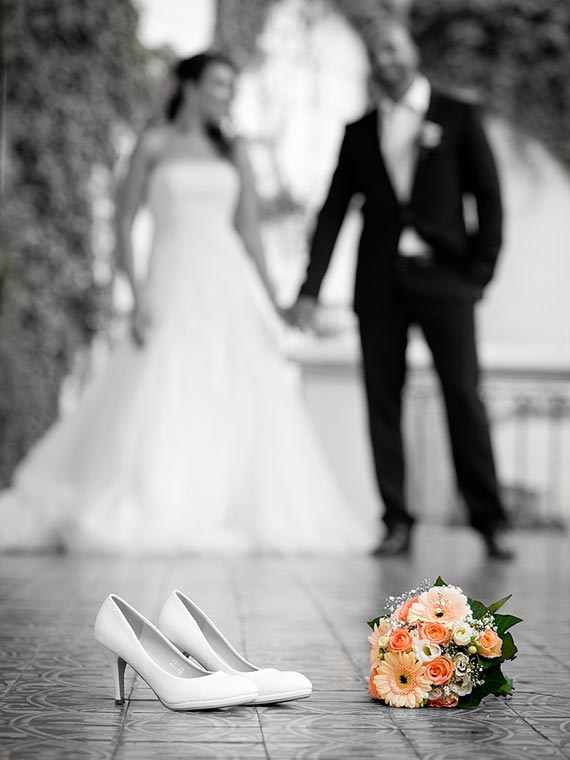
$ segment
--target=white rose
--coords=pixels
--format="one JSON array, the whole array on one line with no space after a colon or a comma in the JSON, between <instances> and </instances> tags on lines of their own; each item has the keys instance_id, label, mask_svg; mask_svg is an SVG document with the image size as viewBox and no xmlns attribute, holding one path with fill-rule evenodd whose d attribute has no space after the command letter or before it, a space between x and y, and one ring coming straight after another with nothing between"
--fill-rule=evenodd
<instances>
[{"instance_id":1,"label":"white rose","mask_svg":"<svg viewBox=\"0 0 570 760\"><path fill-rule=\"evenodd\" d=\"M469 624L462 622L464 623L458 623L454 628L452 634L453 641L459 646L464 646L470 643L471 639L473 635L473 630Z\"/></svg>"},{"instance_id":2,"label":"white rose","mask_svg":"<svg viewBox=\"0 0 570 760\"><path fill-rule=\"evenodd\" d=\"M454 679L451 685L452 691L460 697L467 695L471 693L473 689L473 683L468 677L463 679Z\"/></svg>"},{"instance_id":3,"label":"white rose","mask_svg":"<svg viewBox=\"0 0 570 760\"><path fill-rule=\"evenodd\" d=\"M420 132L418 136L418 140L421 147L428 149L432 149L438 147L442 141L443 129L441 125L437 123L429 121L425 121L421 126Z\"/></svg>"},{"instance_id":4,"label":"white rose","mask_svg":"<svg viewBox=\"0 0 570 760\"><path fill-rule=\"evenodd\" d=\"M443 688L439 686L433 686L429 694L429 699L439 699L443 697L444 695Z\"/></svg>"},{"instance_id":5,"label":"white rose","mask_svg":"<svg viewBox=\"0 0 570 760\"><path fill-rule=\"evenodd\" d=\"M453 659L455 671L460 677L464 677L467 671L468 667L470 661L468 656L462 652L458 652Z\"/></svg>"},{"instance_id":6,"label":"white rose","mask_svg":"<svg viewBox=\"0 0 570 760\"><path fill-rule=\"evenodd\" d=\"M418 639L414 643L414 649L417 659L422 662L429 662L441 655L441 648L439 645L431 643L430 641Z\"/></svg>"}]
</instances>

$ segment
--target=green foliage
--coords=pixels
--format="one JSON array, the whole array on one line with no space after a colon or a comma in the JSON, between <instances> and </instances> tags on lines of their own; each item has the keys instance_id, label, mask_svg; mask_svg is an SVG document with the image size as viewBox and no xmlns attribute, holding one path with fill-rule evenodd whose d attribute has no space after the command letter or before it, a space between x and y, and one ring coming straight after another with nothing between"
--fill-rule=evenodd
<instances>
[{"instance_id":1,"label":"green foliage","mask_svg":"<svg viewBox=\"0 0 570 760\"><path fill-rule=\"evenodd\" d=\"M518 649L515 644L511 633L499 633L502 639L503 643L502 645L501 656L503 660L511 660L515 659Z\"/></svg>"},{"instance_id":2,"label":"green foliage","mask_svg":"<svg viewBox=\"0 0 570 760\"><path fill-rule=\"evenodd\" d=\"M59 389L79 346L86 342L105 317L107 302L105 287L97 285L93 277L92 209L89 185L95 166L112 170L114 163L117 125L136 120L138 106L146 95L145 53L136 39L137 13L132 0L89 0L54 2L50 0L4 0L2 38L5 89L6 159L4 170L3 231L0 265L4 281L0 320L0 484L5 484L17 461L56 415Z\"/></svg>"},{"instance_id":3,"label":"green foliage","mask_svg":"<svg viewBox=\"0 0 570 760\"><path fill-rule=\"evenodd\" d=\"M494 664L486 670L484 683L473 690L470 694L460 698L458 707L465 708L474 707L478 705L484 697L491 694L500 695L506 695L511 693L513 689L512 680L504 675L501 670L500 664Z\"/></svg>"},{"instance_id":4,"label":"green foliage","mask_svg":"<svg viewBox=\"0 0 570 760\"><path fill-rule=\"evenodd\" d=\"M511 615L494 614L493 616L497 627L497 631L500 636L503 636L510 628L519 623L523 621L521 618Z\"/></svg>"},{"instance_id":5,"label":"green foliage","mask_svg":"<svg viewBox=\"0 0 570 760\"><path fill-rule=\"evenodd\" d=\"M474 689L469 695L460 698L458 706L464 708L477 706L483 698L489 694L502 695L510 694L514 687L511 679L502 673L501 666L505 661L515 659L518 650L511 634L507 632L511 627L522 621L521 617L499 614L495 611L499 609L512 597L509 595L487 606L477 600L468 599L475 618L480 619L486 615L491 614L496 625L497 633L502 640L501 654L498 658L488 659L478 656L478 662L485 672L485 682Z\"/></svg>"},{"instance_id":6,"label":"green foliage","mask_svg":"<svg viewBox=\"0 0 570 760\"><path fill-rule=\"evenodd\" d=\"M263 30L268 12L276 0L217 0L217 8L215 42L218 47L228 53L239 67L249 63L256 57L257 49L257 38Z\"/></svg>"},{"instance_id":7,"label":"green foliage","mask_svg":"<svg viewBox=\"0 0 570 760\"><path fill-rule=\"evenodd\" d=\"M215 36L217 45L228 52L240 66L250 64L258 58L257 39L262 31L272 6L279 0L217 0L216 32ZM324 3L345 16L359 33L372 19L392 14L403 16L407 7L407 0L330 0ZM299 11L304 14L310 23L322 15L322 4L320 0L310 0L300 6Z\"/></svg>"},{"instance_id":8,"label":"green foliage","mask_svg":"<svg viewBox=\"0 0 570 760\"><path fill-rule=\"evenodd\" d=\"M425 68L434 79L452 88L463 88L480 96L489 107L548 144L566 164L570 166L570 3L564 0L415 0L412 10L412 28L420 47Z\"/></svg>"},{"instance_id":9,"label":"green foliage","mask_svg":"<svg viewBox=\"0 0 570 760\"><path fill-rule=\"evenodd\" d=\"M510 594L492 604L488 608L489 612L493 613L493 614L503 607L505 603L511 599L512 595Z\"/></svg>"},{"instance_id":10,"label":"green foliage","mask_svg":"<svg viewBox=\"0 0 570 760\"><path fill-rule=\"evenodd\" d=\"M471 608L474 619L480 620L488 611L487 607L482 603L472 599L468 597L468 603Z\"/></svg>"}]
</instances>

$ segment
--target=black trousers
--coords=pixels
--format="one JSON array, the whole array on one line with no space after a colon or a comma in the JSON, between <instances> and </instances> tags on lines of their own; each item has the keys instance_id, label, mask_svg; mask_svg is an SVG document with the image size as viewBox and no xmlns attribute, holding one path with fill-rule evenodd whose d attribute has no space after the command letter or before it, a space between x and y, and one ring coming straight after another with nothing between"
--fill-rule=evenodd
<instances>
[{"instance_id":1,"label":"black trousers","mask_svg":"<svg viewBox=\"0 0 570 760\"><path fill-rule=\"evenodd\" d=\"M408 510L404 490L405 467L401 425L401 402L406 374L405 355L409 326L419 324L431 352L443 394L457 483L468 507L471 526L483 533L489 533L507 522L500 498L487 416L479 391L479 368L476 345L474 313L474 299L417 292L399 285L388 298L384 299L380 310L370 317L360 316L360 332L369 417L369 427L377 480L385 508L383 519L389 529L397 524L411 525L414 519Z\"/></svg>"}]
</instances>

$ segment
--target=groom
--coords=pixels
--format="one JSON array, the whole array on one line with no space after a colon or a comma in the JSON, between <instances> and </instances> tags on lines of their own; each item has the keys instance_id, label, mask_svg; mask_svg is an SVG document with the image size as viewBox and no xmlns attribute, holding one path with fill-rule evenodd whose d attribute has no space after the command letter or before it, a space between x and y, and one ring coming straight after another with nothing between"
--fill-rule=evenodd
<instances>
[{"instance_id":1,"label":"groom","mask_svg":"<svg viewBox=\"0 0 570 760\"><path fill-rule=\"evenodd\" d=\"M430 349L443 392L457 481L468 508L472 527L480 533L490 558L510 559L513 553L503 545L500 530L507 522L500 499L486 413L478 389L479 375L473 307L492 277L501 244L502 206L495 163L475 107L434 89L419 70L419 53L405 26L390 21L367 33L373 83L378 89L377 107L358 121L347 126L328 196L319 214L312 241L306 277L297 300L289 312L290 320L302 328L309 326L316 307L319 290L351 198L356 194L363 196L363 229L359 247L354 303L359 322L371 439L377 480L385 508L386 537L373 554L382 557L408 554L414 520L407 507L404 490L404 460L401 427L401 398L406 372L405 354L409 325L419 324ZM478 217L476 229L467 229L463 206L466 195L474 199Z\"/></svg>"}]
</instances>

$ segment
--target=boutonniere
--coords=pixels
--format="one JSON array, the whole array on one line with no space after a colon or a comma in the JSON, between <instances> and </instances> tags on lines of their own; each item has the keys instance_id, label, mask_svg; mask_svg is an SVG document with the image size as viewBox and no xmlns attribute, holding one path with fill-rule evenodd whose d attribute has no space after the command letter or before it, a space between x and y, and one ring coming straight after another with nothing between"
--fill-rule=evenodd
<instances>
[{"instance_id":1,"label":"boutonniere","mask_svg":"<svg viewBox=\"0 0 570 760\"><path fill-rule=\"evenodd\" d=\"M440 124L430 121L425 121L421 124L417 139L419 148L425 151L436 149L441 144L443 136L443 128Z\"/></svg>"}]
</instances>

